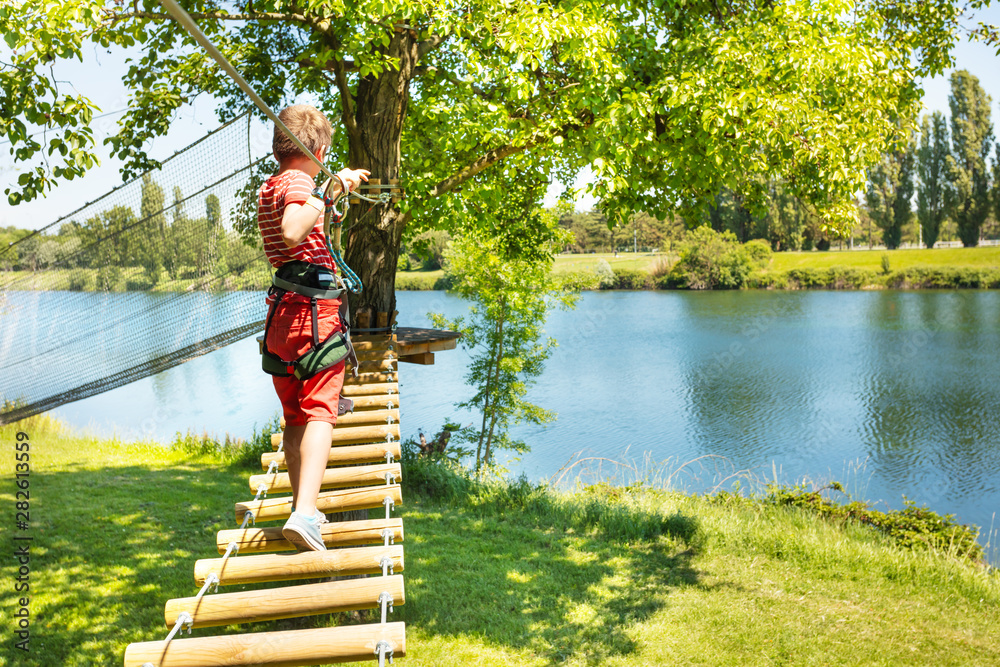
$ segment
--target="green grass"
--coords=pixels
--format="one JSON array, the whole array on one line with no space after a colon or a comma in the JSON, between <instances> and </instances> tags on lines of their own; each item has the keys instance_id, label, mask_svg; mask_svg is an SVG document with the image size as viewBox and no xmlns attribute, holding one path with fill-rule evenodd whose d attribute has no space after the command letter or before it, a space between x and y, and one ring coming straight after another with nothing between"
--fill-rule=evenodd
<instances>
[{"instance_id":1,"label":"green grass","mask_svg":"<svg viewBox=\"0 0 1000 667\"><path fill-rule=\"evenodd\" d=\"M407 657L397 664L415 667L450 665L821 665L994 665L1000 650L1000 584L995 573L944 555L903 550L867 527L831 523L803 510L732 498L712 499L649 489L622 490L597 487L574 493L556 493L521 483L495 483L472 495L441 471L410 463L403 473L407 600L392 617L407 622ZM16 602L10 585L4 586L0 608L7 628L0 664L25 667L119 665L129 642L163 639L167 632L162 615L166 599L193 595L198 589L191 576L195 559L215 556L215 531L233 525L233 502L250 498L247 464L221 464L216 456L71 435L43 417L19 426L31 435L31 575L32 649L30 654L13 653L10 618ZM358 621L326 617L193 631L198 636ZM14 428L0 426L0 440L9 471L13 470ZM4 582L12 582L16 569L8 557L0 565ZM12 484L5 484L0 497L10 511L14 502ZM3 534L10 551L13 513L9 511Z\"/></svg>"},{"instance_id":2,"label":"green grass","mask_svg":"<svg viewBox=\"0 0 1000 667\"><path fill-rule=\"evenodd\" d=\"M557 273L575 271L593 271L601 260L607 261L613 270L621 269L642 270L647 270L658 257L667 257L666 253L653 254L649 253L620 253L616 258L613 254L563 254L556 257L553 269Z\"/></svg>"},{"instance_id":3,"label":"green grass","mask_svg":"<svg viewBox=\"0 0 1000 667\"><path fill-rule=\"evenodd\" d=\"M769 270L775 272L793 269L844 267L864 268L881 271L881 257L888 254L891 270L919 267L936 268L948 267L957 268L990 268L1000 267L1000 246L971 248L949 248L931 249L831 251L825 252L782 252L773 254Z\"/></svg>"},{"instance_id":4,"label":"green grass","mask_svg":"<svg viewBox=\"0 0 1000 667\"><path fill-rule=\"evenodd\" d=\"M763 287L792 288L821 286L842 288L875 287L933 287L994 286L996 276L988 271L1000 269L1000 247L901 250L879 250L788 252L774 253L767 267L756 275L751 284ZM622 253L617 257L612 254L564 254L556 257L553 269L556 274L575 274L582 277L593 276L600 261L607 261L615 272L647 272L660 258L676 261L674 254ZM441 289L444 271L410 271L397 273L397 289ZM883 275L882 256L888 256L891 276ZM962 270L977 270L987 272L965 275ZM838 275L827 275L830 270L836 271ZM932 272L927 275L920 274L922 270ZM630 288L629 284L618 288Z\"/></svg>"}]
</instances>

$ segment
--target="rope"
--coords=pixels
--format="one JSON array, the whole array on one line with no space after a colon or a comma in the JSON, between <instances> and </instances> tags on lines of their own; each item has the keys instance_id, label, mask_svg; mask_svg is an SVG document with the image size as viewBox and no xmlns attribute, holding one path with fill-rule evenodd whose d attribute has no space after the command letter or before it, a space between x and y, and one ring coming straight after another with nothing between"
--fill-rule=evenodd
<instances>
[{"instance_id":1,"label":"rope","mask_svg":"<svg viewBox=\"0 0 1000 667\"><path fill-rule=\"evenodd\" d=\"M161 4L174 18L217 63L250 98L257 107L261 111L307 156L319 167L321 171L331 178L336 177L286 126L237 71L228 60L214 45L200 29L189 14L174 0L160 0Z\"/></svg>"},{"instance_id":2,"label":"rope","mask_svg":"<svg viewBox=\"0 0 1000 667\"><path fill-rule=\"evenodd\" d=\"M293 143L303 153L318 166L321 171L331 179L336 178L335 174L306 147L287 127L226 58L200 29L190 15L174 0L159 0L165 9L176 20L234 81L262 113L270 119ZM391 193L381 193L376 200L353 192L349 196L374 204L387 203L394 197ZM378 187L373 185L371 189Z\"/></svg>"}]
</instances>

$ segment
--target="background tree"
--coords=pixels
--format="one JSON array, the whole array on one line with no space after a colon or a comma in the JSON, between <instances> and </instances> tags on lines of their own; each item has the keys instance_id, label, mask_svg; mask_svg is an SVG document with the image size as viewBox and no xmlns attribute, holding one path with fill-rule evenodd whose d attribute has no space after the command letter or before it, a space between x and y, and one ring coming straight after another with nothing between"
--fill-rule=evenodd
<instances>
[{"instance_id":1,"label":"background tree","mask_svg":"<svg viewBox=\"0 0 1000 667\"><path fill-rule=\"evenodd\" d=\"M916 146L912 134L891 150L885 153L881 161L869 170L866 198L869 214L875 223L882 231L883 241L887 249L895 249L899 247L904 226L909 222L912 215L911 202L914 190L913 178L914 174Z\"/></svg>"},{"instance_id":2,"label":"background tree","mask_svg":"<svg viewBox=\"0 0 1000 667\"><path fill-rule=\"evenodd\" d=\"M990 98L980 86L977 77L965 70L958 70L950 76L951 89L949 104L951 115L952 152L948 159L950 179L954 193L951 209L951 215L957 223L959 237L965 247L978 246L982 225L989 213L990 205L987 165L986 161L992 144L992 131Z\"/></svg>"},{"instance_id":3,"label":"background tree","mask_svg":"<svg viewBox=\"0 0 1000 667\"><path fill-rule=\"evenodd\" d=\"M226 231L222 224L222 213L221 206L218 196L210 193L205 199L207 230L208 235L206 255L209 269L214 275L222 275L229 271L224 256Z\"/></svg>"},{"instance_id":4,"label":"background tree","mask_svg":"<svg viewBox=\"0 0 1000 667\"><path fill-rule=\"evenodd\" d=\"M922 232L923 243L928 248L933 248L938 239L946 214L949 183L948 168L949 139L948 135L947 120L942 112L934 112L930 117L924 116L921 128L920 145L917 154L917 213Z\"/></svg>"},{"instance_id":5,"label":"background tree","mask_svg":"<svg viewBox=\"0 0 1000 667\"><path fill-rule=\"evenodd\" d=\"M127 233L138 220L130 206L115 206L85 221L82 230L85 245L90 245L99 240L105 241L95 245L96 252L91 253L91 268L97 268L97 287L104 291L122 291L125 287L123 268L135 264L136 235Z\"/></svg>"},{"instance_id":6,"label":"background tree","mask_svg":"<svg viewBox=\"0 0 1000 667\"><path fill-rule=\"evenodd\" d=\"M141 193L140 216L143 220L150 219L149 223L143 226L151 232L143 235L138 241L137 255L146 275L154 286L159 281L164 268L173 277L175 265L175 256L164 253L168 228L166 217L162 212L165 204L163 188L153 180L150 174L144 174Z\"/></svg>"},{"instance_id":7,"label":"background tree","mask_svg":"<svg viewBox=\"0 0 1000 667\"><path fill-rule=\"evenodd\" d=\"M846 230L857 216L851 200L902 118L913 118L922 96L916 78L939 73L948 64L960 16L958 0L865 0L846 6L841 0L735 1L724 4L699 0L547 3L421 2L414 0L357 0L347 12L340 1L318 0L302 3L262 0L246 5L214 0L182 0L203 29L274 108L305 94L340 122L335 161L370 170L376 179L402 179L408 195L400 205L355 206L346 241L346 258L366 282L357 310L394 311L394 278L401 236L408 223L455 225L454 211L467 209L468 182L484 170L495 170L516 155L531 156L529 170L543 168L568 183L581 167L591 165L596 179L590 188L613 227L639 210L664 220L676 202L701 211L724 186L762 204L764 183L780 179L794 196L819 212L825 224ZM13 55L0 66L0 134L10 139L22 174L7 193L12 202L44 194L59 179L81 175L94 161L93 134L87 129L96 108L84 95L69 95L52 73L59 60L77 58L93 45L143 48L125 76L130 106L110 144L129 176L156 163L143 153L149 138L165 133L180 106L205 92L222 101L222 120L248 109L250 103L153 0L111 4L100 0L23 0L16 10L0 9L0 29ZM59 130L45 147L29 136L35 128Z\"/></svg>"},{"instance_id":8,"label":"background tree","mask_svg":"<svg viewBox=\"0 0 1000 667\"><path fill-rule=\"evenodd\" d=\"M716 232L731 231L742 242L746 242L753 236L755 224L754 216L746 205L744 196L728 188L723 188L715 197L714 203L709 212L709 224Z\"/></svg>"},{"instance_id":9,"label":"background tree","mask_svg":"<svg viewBox=\"0 0 1000 667\"><path fill-rule=\"evenodd\" d=\"M559 224L573 235L568 247L573 252L611 252L611 234L605 217L599 211L592 211L580 212L574 211L564 213L560 216Z\"/></svg>"},{"instance_id":10,"label":"background tree","mask_svg":"<svg viewBox=\"0 0 1000 667\"><path fill-rule=\"evenodd\" d=\"M803 229L806 223L808 214L797 198L791 195L783 184L775 182L770 185L769 204L766 213L761 219L760 232L760 237L767 239L774 251L793 250L799 250L803 243Z\"/></svg>"},{"instance_id":11,"label":"background tree","mask_svg":"<svg viewBox=\"0 0 1000 667\"><path fill-rule=\"evenodd\" d=\"M222 217L221 205L218 196L214 194L210 194L205 198L206 214L206 219L209 224L214 227L221 225Z\"/></svg>"},{"instance_id":12,"label":"background tree","mask_svg":"<svg viewBox=\"0 0 1000 667\"><path fill-rule=\"evenodd\" d=\"M462 346L475 351L465 380L477 391L470 399L456 405L480 413L480 426L461 431L458 438L475 446L477 471L491 464L496 450L528 451L528 444L510 437L509 428L520 423L544 424L554 419L555 414L525 400L527 390L541 373L555 341L544 336L543 327L551 304L571 306L576 296L566 291L550 274L553 256L568 240L568 234L560 228L556 217L538 206L546 182L535 179L522 177L502 187L501 197L481 214L488 218L489 227L468 226L453 239L446 254L454 292L472 301L469 316L449 320L440 315L431 315L435 325L463 332Z\"/></svg>"},{"instance_id":13,"label":"background tree","mask_svg":"<svg viewBox=\"0 0 1000 667\"><path fill-rule=\"evenodd\" d=\"M991 191L992 199L992 208L995 221L1000 225L1000 143L995 144L995 153L992 168L992 187Z\"/></svg>"}]
</instances>

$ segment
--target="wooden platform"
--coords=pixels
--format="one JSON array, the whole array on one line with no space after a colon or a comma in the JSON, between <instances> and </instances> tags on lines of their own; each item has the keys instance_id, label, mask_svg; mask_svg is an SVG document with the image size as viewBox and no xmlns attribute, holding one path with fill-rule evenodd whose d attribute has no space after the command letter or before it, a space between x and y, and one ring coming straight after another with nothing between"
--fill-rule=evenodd
<instances>
[{"instance_id":1,"label":"wooden platform","mask_svg":"<svg viewBox=\"0 0 1000 667\"><path fill-rule=\"evenodd\" d=\"M430 365L434 363L434 352L456 349L460 333L454 331L409 327L397 327L396 332L400 361L425 365Z\"/></svg>"}]
</instances>

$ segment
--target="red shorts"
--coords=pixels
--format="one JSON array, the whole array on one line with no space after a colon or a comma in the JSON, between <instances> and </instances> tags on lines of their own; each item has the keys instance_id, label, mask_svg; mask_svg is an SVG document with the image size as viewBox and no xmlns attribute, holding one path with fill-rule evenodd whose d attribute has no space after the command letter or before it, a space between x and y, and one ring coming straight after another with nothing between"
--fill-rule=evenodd
<instances>
[{"instance_id":1,"label":"red shorts","mask_svg":"<svg viewBox=\"0 0 1000 667\"><path fill-rule=\"evenodd\" d=\"M283 409L283 414L287 425L303 425L310 421L336 423L339 399L344 380L345 362L341 362L305 380L299 380L294 375L286 377L272 376L273 383ZM266 341L269 350L285 360L294 360L309 350L312 344L312 313L308 303L289 303L282 300L272 318ZM318 302L318 336L320 343L340 327L339 309L340 299Z\"/></svg>"}]
</instances>

